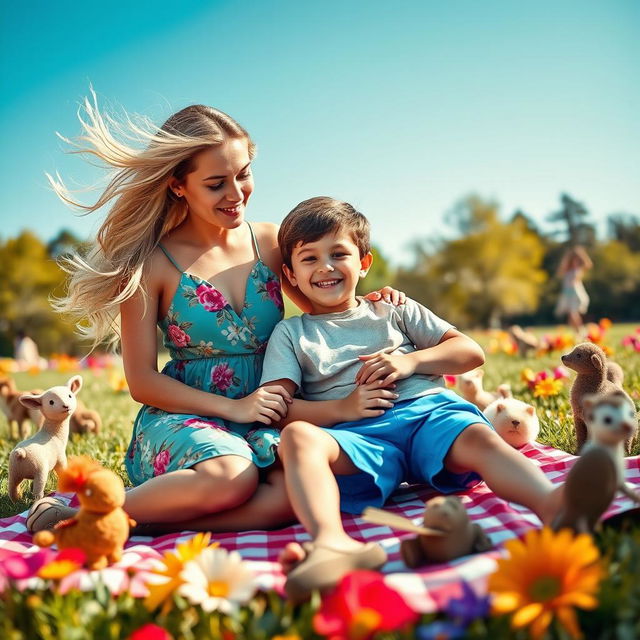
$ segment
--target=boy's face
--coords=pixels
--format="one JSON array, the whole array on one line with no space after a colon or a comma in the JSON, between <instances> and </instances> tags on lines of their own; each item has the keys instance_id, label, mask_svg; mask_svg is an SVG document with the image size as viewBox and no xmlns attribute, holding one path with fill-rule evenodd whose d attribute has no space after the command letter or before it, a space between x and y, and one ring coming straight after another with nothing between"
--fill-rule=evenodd
<instances>
[{"instance_id":1,"label":"boy's face","mask_svg":"<svg viewBox=\"0 0 640 640\"><path fill-rule=\"evenodd\" d=\"M357 247L348 232L340 231L334 234L328 234L315 241L304 244L300 243L292 250L292 270L284 265L285 274L293 286L297 286L310 302L313 314L318 314L342 311L357 306L355 291L360 278L365 276L372 263L372 256L370 252L361 259Z\"/></svg>"}]
</instances>

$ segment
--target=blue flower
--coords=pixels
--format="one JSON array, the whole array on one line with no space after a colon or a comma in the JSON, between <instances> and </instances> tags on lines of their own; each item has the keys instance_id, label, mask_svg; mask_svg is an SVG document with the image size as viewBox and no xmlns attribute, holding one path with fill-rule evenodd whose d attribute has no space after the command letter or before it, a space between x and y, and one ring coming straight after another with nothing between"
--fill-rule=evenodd
<instances>
[{"instance_id":1,"label":"blue flower","mask_svg":"<svg viewBox=\"0 0 640 640\"><path fill-rule=\"evenodd\" d=\"M465 630L463 626L449 621L436 621L428 625L424 625L418 628L416 632L418 640L457 640L463 638L465 634Z\"/></svg>"},{"instance_id":2,"label":"blue flower","mask_svg":"<svg viewBox=\"0 0 640 640\"><path fill-rule=\"evenodd\" d=\"M453 598L448 601L444 608L445 613L460 624L465 627L478 618L483 618L489 614L489 596L478 596L474 590L466 582L462 582L463 595L459 598Z\"/></svg>"}]
</instances>

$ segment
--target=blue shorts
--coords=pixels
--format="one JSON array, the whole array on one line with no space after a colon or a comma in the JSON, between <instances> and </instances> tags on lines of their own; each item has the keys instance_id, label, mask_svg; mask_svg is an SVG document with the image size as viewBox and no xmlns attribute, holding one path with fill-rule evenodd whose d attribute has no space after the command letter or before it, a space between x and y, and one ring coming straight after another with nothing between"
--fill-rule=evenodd
<instances>
[{"instance_id":1,"label":"blue shorts","mask_svg":"<svg viewBox=\"0 0 640 640\"><path fill-rule=\"evenodd\" d=\"M473 424L482 423L492 427L480 410L452 391L444 390L421 397L400 402L380 416L342 423L323 429L335 439L341 448L361 471L356 474L336 476L341 496L341 510L348 513L359 514L368 506L381 507L393 491L403 482L429 484L440 493L447 494L463 490L480 481L480 476L474 472L454 474L444 469L444 460L452 444L464 429Z\"/></svg>"}]
</instances>

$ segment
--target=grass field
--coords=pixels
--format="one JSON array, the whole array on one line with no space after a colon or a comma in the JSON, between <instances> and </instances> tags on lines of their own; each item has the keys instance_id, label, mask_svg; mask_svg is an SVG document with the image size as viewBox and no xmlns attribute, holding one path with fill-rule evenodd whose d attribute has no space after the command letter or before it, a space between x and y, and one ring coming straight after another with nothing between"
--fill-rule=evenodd
<instances>
[{"instance_id":1,"label":"grass field","mask_svg":"<svg viewBox=\"0 0 640 640\"><path fill-rule=\"evenodd\" d=\"M599 614L591 613L592 618L587 618L588 638L626 638L639 637L640 629L635 621L640 610L640 587L636 578L640 570L640 524L627 519L617 527L608 527L597 539L600 549L609 560L611 582L602 598ZM535 405L541 425L540 442L571 452L574 446L571 411L568 399L570 380L565 382L559 395L535 398L533 391L522 378L522 371L528 368L535 372L543 370L551 371L561 364L560 356L570 348L523 358L503 352L501 337L486 331L471 334L487 351L484 384L485 389L494 390L502 382L509 382L516 397ZM84 385L79 395L87 406L98 411L102 415L103 427L100 435L72 436L68 448L68 454L87 454L115 471L128 483L123 462L137 408L127 392L116 391L110 386L107 372L82 370ZM603 343L610 351L611 357L621 364L625 372L625 387L637 402L640 395L640 353L622 345L623 337L636 332L636 325L614 325L604 333ZM0 518L24 511L30 505L27 500L14 504L7 497L7 471L8 455L15 443L10 441L4 419L0 417ZM42 388L65 382L74 372L49 370L35 374L23 373L14 375L19 389ZM489 627L477 625L478 632L470 632L469 637L527 637L526 635L504 636L496 630L494 635L482 635ZM280 633L302 628L294 619L278 627ZM538 335L559 334L559 328L536 329ZM640 453L640 444L636 440L632 451L633 455ZM48 482L47 491L56 489L53 477ZM297 632L291 638L314 637ZM557 630L552 637L569 637ZM380 637L416 637L412 634L399 636L391 635Z\"/></svg>"}]
</instances>

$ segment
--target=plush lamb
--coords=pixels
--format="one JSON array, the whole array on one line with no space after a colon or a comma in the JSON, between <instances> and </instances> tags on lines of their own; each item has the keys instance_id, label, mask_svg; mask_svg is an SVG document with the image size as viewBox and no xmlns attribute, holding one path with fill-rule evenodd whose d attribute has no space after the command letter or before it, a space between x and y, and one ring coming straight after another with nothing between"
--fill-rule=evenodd
<instances>
[{"instance_id":1,"label":"plush lamb","mask_svg":"<svg viewBox=\"0 0 640 640\"><path fill-rule=\"evenodd\" d=\"M37 500L43 497L45 485L50 471L54 469L58 472L67 466L66 450L69 434L69 426L70 418L76 407L76 395L82 385L82 377L77 375L69 379L66 386L55 386L38 395L24 394L20 396L20 402L26 407L39 409L45 418L41 428L35 435L17 444L9 456L9 474L8 483L9 495L14 502L20 498L20 485L24 479L33 479L33 499Z\"/></svg>"}]
</instances>

